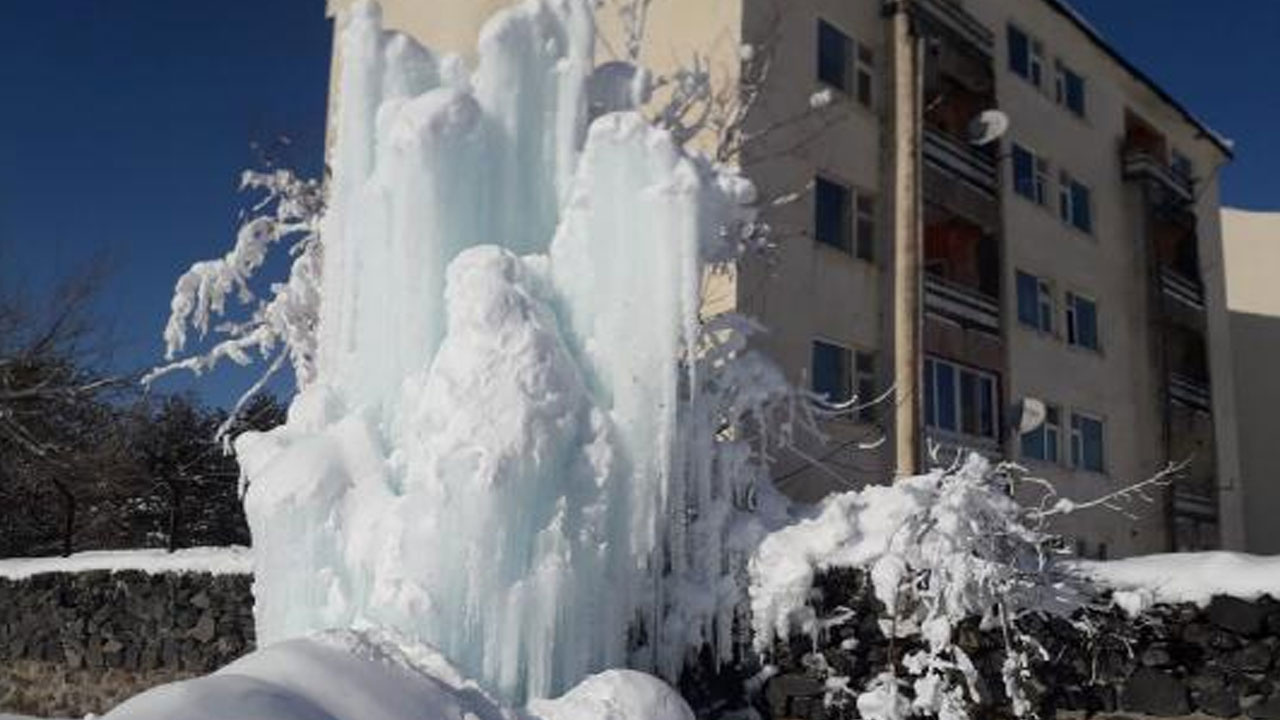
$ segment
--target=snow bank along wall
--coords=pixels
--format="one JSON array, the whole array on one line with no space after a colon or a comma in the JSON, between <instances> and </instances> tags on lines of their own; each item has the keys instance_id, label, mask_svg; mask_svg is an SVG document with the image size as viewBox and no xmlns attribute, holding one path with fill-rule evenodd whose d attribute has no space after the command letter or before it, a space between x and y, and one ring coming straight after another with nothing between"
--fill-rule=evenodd
<instances>
[{"instance_id":1,"label":"snow bank along wall","mask_svg":"<svg viewBox=\"0 0 1280 720\"><path fill-rule=\"evenodd\" d=\"M1043 621L1033 631L1045 651L1044 662L1034 669L1041 686L1041 717L1050 718L1065 711L1163 717L1203 716L1263 720L1280 719L1280 602L1266 596L1250 601L1220 595L1202 607L1192 604L1156 606L1135 620L1116 610L1097 610L1073 619L1091 624L1091 633L1062 621ZM913 650L901 640L892 648L882 631L881 608L862 572L844 571L828 574L820 583L819 616L830 620L854 612L849 621L835 621L816 645L804 634L772 648L775 670L757 703L767 717L824 720L858 717L853 705L826 707L829 675L849 677L851 687L859 687L882 669L890 653L899 658ZM994 632L981 631L973 621L959 629L957 641L973 660L980 674L978 686L984 707L972 717L1009 717L1000 671L1004 645Z\"/></svg>"},{"instance_id":2,"label":"snow bank along wall","mask_svg":"<svg viewBox=\"0 0 1280 720\"><path fill-rule=\"evenodd\" d=\"M253 649L255 639L249 574L226 575L95 571L79 573L45 573L19 579L7 579L0 567L0 713L13 712L48 717L83 717L87 712L102 713L127 698L156 685L209 673Z\"/></svg>"},{"instance_id":3,"label":"snow bank along wall","mask_svg":"<svg viewBox=\"0 0 1280 720\"><path fill-rule=\"evenodd\" d=\"M17 580L0 578L0 711L71 717L104 711L148 687L209 672L254 649L250 576L94 571L80 573L47 573ZM1266 597L1253 601L1219 597L1203 608L1193 605L1159 606L1138 622L1117 613L1092 615L1097 634L1091 637L1063 624L1044 623L1036 632L1052 660L1040 668L1040 678L1055 681L1040 700L1055 709L1177 717L1192 715L1280 720L1280 603ZM853 571L824 577L819 611L830 618L845 606L857 614L850 622L834 624L815 647L805 635L775 646L770 660L778 670L762 687L755 704L765 717L828 720L854 716L852 707L825 707L827 668L858 683L880 669L891 651L876 617L880 610L863 576ZM1000 640L969 625L959 636L983 674L982 697L995 709L1002 705ZM703 717L715 717L743 702L739 683L690 673L680 687Z\"/></svg>"}]
</instances>

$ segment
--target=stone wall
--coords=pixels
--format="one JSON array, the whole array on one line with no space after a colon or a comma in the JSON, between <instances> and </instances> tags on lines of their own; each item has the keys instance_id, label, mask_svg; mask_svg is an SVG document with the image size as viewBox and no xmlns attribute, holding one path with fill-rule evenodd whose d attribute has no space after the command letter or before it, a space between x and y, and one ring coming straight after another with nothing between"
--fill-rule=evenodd
<instances>
[{"instance_id":1,"label":"stone wall","mask_svg":"<svg viewBox=\"0 0 1280 720\"><path fill-rule=\"evenodd\" d=\"M0 711L47 716L81 717L87 713L102 713L136 693L160 684L211 672L253 649L254 639L250 575L150 574L138 571L66 573L49 573L18 580L0 579Z\"/></svg>"},{"instance_id":2,"label":"stone wall","mask_svg":"<svg viewBox=\"0 0 1280 720\"><path fill-rule=\"evenodd\" d=\"M1116 610L1099 609L1078 615L1073 622L1037 617L1028 623L1049 657L1035 669L1040 717L1087 715L1167 717L1200 716L1280 720L1280 603L1265 597L1253 603L1220 596L1204 608L1191 605L1157 607L1136 620ZM857 688L883 669L887 661L913 649L909 646L890 647L877 619L882 610L861 573L841 572L823 580L819 609L829 618L844 606L856 610L856 620L833 625L814 648L811 637L800 637L775 645L770 661L778 670L755 696L756 709L770 717L826 720L857 717L852 706L832 706L825 702L827 675L847 676ZM973 716L980 718L1009 717L1008 704L999 674L1004 655L1001 637L980 631L975 622L958 630L957 643L971 656L982 677L978 685L982 698ZM754 668L747 667L739 675L745 678Z\"/></svg>"}]
</instances>

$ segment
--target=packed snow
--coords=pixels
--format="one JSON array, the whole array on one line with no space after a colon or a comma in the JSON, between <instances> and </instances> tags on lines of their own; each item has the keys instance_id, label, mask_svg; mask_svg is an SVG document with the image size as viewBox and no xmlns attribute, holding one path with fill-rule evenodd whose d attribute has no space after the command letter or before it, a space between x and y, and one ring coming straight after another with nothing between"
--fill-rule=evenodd
<instances>
[{"instance_id":1,"label":"packed snow","mask_svg":"<svg viewBox=\"0 0 1280 720\"><path fill-rule=\"evenodd\" d=\"M381 28L377 5L360 2L338 22L341 61L331 197L323 224L323 279L314 378L293 401L287 425L271 433L242 435L236 447L247 482L246 508L256 547L255 610L260 640L273 643L332 628L384 626L437 648L508 702L556 695L595 671L634 666L674 678L691 650L708 643L721 658L731 654L733 620L745 601L741 579L749 552L781 513L759 457L767 444L744 429L763 428L771 399L790 392L779 371L745 348L733 319L700 318L701 280L713 265L732 255L752 217L753 187L737 175L686 152L675 138L628 111L588 118L594 39L588 0L525 0L495 15L482 31L475 71Z\"/></svg>"},{"instance_id":2,"label":"packed snow","mask_svg":"<svg viewBox=\"0 0 1280 720\"><path fill-rule=\"evenodd\" d=\"M96 571L140 571L152 574L187 573L234 574L250 574L253 568L253 556L249 548L237 547L183 549L173 552L160 549L142 550L85 552L64 557L10 558L0 560L0 578L17 580L48 573L76 573Z\"/></svg>"},{"instance_id":3,"label":"packed snow","mask_svg":"<svg viewBox=\"0 0 1280 720\"><path fill-rule=\"evenodd\" d=\"M1109 561L1078 561L1076 566L1083 575L1103 586L1112 589L1117 603L1133 615L1155 604L1191 603L1206 606L1215 595L1224 595L1249 600L1267 596L1280 599L1280 557L1266 557L1227 552L1206 552L1156 555Z\"/></svg>"},{"instance_id":4,"label":"packed snow","mask_svg":"<svg viewBox=\"0 0 1280 720\"><path fill-rule=\"evenodd\" d=\"M382 633L331 632L307 638L290 640L253 653L207 677L162 686L135 697L103 716L105 720L239 720L254 718L282 720L538 720L692 720L693 713L673 689L651 676L629 671L616 671L589 678L561 698L536 702L528 712L500 705L474 682L467 679L434 649Z\"/></svg>"}]
</instances>

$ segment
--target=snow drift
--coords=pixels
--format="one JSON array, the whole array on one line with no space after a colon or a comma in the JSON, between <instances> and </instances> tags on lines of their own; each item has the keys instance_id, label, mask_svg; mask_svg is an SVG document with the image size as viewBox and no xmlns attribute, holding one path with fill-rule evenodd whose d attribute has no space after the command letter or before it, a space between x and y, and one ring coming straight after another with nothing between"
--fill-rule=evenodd
<instances>
[{"instance_id":1,"label":"snow drift","mask_svg":"<svg viewBox=\"0 0 1280 720\"><path fill-rule=\"evenodd\" d=\"M614 671L589 678L562 698L540 701L532 709L534 716L499 704L432 649L381 633L335 632L287 641L249 655L214 674L189 681L165 685L135 697L104 716L104 720L244 720L251 717L278 720L544 720L692 720L693 713L674 690L652 676L626 671Z\"/></svg>"},{"instance_id":2,"label":"snow drift","mask_svg":"<svg viewBox=\"0 0 1280 720\"><path fill-rule=\"evenodd\" d=\"M707 644L726 657L746 560L772 502L755 451L735 429L761 413L782 376L736 342L732 323L711 328L700 319L700 283L710 262L733 253L735 228L749 221L750 183L687 153L636 113L607 114L588 126L584 94L592 76L593 29L587 0L526 0L495 16L482 31L475 71L382 29L375 4L359 4L340 21L341 72L332 194L323 226L323 266L315 376L294 401L286 426L266 435L245 435L236 446L247 484L246 508L254 538L256 619L264 645L331 628L387 627L438 649L506 700L551 696L605 667L640 667L675 677L690 648Z\"/></svg>"}]
</instances>

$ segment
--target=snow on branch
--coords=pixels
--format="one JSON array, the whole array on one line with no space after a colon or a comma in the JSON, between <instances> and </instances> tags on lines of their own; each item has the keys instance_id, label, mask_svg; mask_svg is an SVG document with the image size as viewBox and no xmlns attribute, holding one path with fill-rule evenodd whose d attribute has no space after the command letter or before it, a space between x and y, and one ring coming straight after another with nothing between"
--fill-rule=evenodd
<instances>
[{"instance_id":1,"label":"snow on branch","mask_svg":"<svg viewBox=\"0 0 1280 720\"><path fill-rule=\"evenodd\" d=\"M171 314L164 332L167 364L153 370L142 379L145 385L179 370L201 375L227 360L246 367L261 358L268 368L240 400L237 411L288 361L292 364L298 386L304 387L314 378L315 334L319 308L321 259L320 224L325 205L325 185L317 180L300 178L291 171L280 169L269 172L244 172L241 188L263 195L239 229L233 248L221 258L198 262L178 279L171 303ZM250 285L275 245L286 245L293 260L287 280L271 285L268 297L257 298ZM199 340L206 340L211 331L221 338L206 350L182 357L190 342L192 330ZM213 324L216 319L227 317L229 299L248 309L248 319Z\"/></svg>"}]
</instances>

